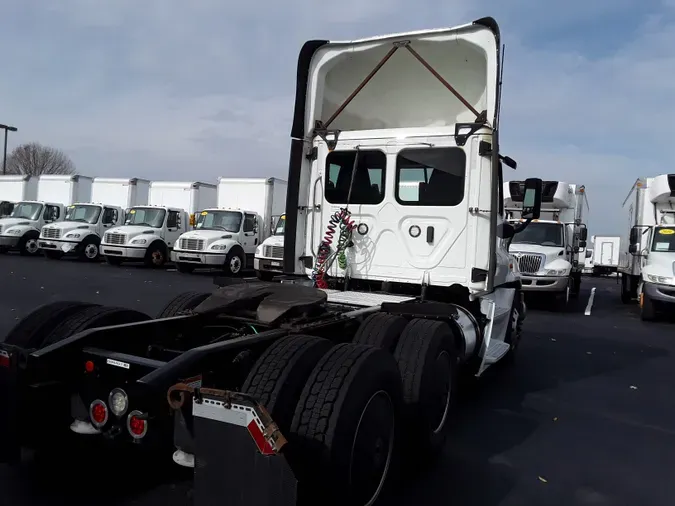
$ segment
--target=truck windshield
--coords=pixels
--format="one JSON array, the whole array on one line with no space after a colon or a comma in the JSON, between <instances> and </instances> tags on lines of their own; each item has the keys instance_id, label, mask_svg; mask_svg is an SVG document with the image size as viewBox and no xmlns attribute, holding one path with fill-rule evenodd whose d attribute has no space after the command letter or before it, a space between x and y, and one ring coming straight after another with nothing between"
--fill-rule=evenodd
<instances>
[{"instance_id":1,"label":"truck windshield","mask_svg":"<svg viewBox=\"0 0 675 506\"><path fill-rule=\"evenodd\" d=\"M283 236L285 231L285 225L286 221L285 216L282 215L277 222L276 226L274 230L273 235L279 236Z\"/></svg>"},{"instance_id":2,"label":"truck windshield","mask_svg":"<svg viewBox=\"0 0 675 506\"><path fill-rule=\"evenodd\" d=\"M675 252L675 226L671 226L667 227L656 227L655 230L654 239L652 247L652 252Z\"/></svg>"},{"instance_id":3,"label":"truck windshield","mask_svg":"<svg viewBox=\"0 0 675 506\"><path fill-rule=\"evenodd\" d=\"M148 226L154 228L161 228L163 225L166 212L164 209L140 208L132 208L128 213L125 225L144 226Z\"/></svg>"},{"instance_id":4,"label":"truck windshield","mask_svg":"<svg viewBox=\"0 0 675 506\"><path fill-rule=\"evenodd\" d=\"M74 205L67 208L65 217L65 221L69 221L93 224L97 223L101 213L101 207L92 205Z\"/></svg>"},{"instance_id":5,"label":"truck windshield","mask_svg":"<svg viewBox=\"0 0 675 506\"><path fill-rule=\"evenodd\" d=\"M242 221L242 215L240 212L232 211L204 211L197 216L196 229L209 230L221 230L229 232L239 232Z\"/></svg>"},{"instance_id":6,"label":"truck windshield","mask_svg":"<svg viewBox=\"0 0 675 506\"><path fill-rule=\"evenodd\" d=\"M34 221L38 219L43 208L43 205L38 203L29 203L21 202L15 206L10 216L10 217L14 218L18 218L32 220Z\"/></svg>"},{"instance_id":7,"label":"truck windshield","mask_svg":"<svg viewBox=\"0 0 675 506\"><path fill-rule=\"evenodd\" d=\"M563 234L563 224L555 223L532 222L523 230L517 233L512 240L512 244L530 244L555 247L564 247Z\"/></svg>"}]
</instances>

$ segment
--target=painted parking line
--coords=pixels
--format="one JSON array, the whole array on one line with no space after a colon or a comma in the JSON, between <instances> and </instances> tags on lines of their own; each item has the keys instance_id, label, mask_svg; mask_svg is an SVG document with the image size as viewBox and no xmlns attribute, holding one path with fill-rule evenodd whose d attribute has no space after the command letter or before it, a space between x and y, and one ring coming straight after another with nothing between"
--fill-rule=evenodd
<instances>
[{"instance_id":1,"label":"painted parking line","mask_svg":"<svg viewBox=\"0 0 675 506\"><path fill-rule=\"evenodd\" d=\"M592 306L594 301L595 291L596 293L596 287L591 288L591 292L585 311L585 315L591 315Z\"/></svg>"}]
</instances>

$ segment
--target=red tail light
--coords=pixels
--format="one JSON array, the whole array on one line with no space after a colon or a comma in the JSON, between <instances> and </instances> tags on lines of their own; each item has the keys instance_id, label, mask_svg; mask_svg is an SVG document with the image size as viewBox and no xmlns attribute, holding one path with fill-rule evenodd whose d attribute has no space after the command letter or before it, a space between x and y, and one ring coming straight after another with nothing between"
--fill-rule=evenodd
<instances>
[{"instance_id":1,"label":"red tail light","mask_svg":"<svg viewBox=\"0 0 675 506\"><path fill-rule=\"evenodd\" d=\"M95 366L94 362L90 360L85 362L85 371L88 373L90 373L94 371Z\"/></svg>"},{"instance_id":2,"label":"red tail light","mask_svg":"<svg viewBox=\"0 0 675 506\"><path fill-rule=\"evenodd\" d=\"M127 418L127 428L129 433L134 439L138 439L142 438L146 435L148 428L148 421L142 418L143 414L139 411L135 410L130 413Z\"/></svg>"},{"instance_id":3,"label":"red tail light","mask_svg":"<svg viewBox=\"0 0 675 506\"><path fill-rule=\"evenodd\" d=\"M104 402L100 400L96 400L91 403L89 411L90 418L94 426L98 428L102 427L108 420L108 409Z\"/></svg>"}]
</instances>

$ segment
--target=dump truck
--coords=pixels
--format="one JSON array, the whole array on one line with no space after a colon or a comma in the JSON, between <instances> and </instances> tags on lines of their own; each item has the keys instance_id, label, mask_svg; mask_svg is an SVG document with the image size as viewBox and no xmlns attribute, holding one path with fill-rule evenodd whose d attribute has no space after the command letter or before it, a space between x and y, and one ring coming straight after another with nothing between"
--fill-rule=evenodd
<instances>
[{"instance_id":1,"label":"dump truck","mask_svg":"<svg viewBox=\"0 0 675 506\"><path fill-rule=\"evenodd\" d=\"M220 277L213 293L184 292L170 301L156 318L130 309L106 307L80 302L60 302L41 307L18 323L0 346L0 431L15 436L0 446L1 460L12 460L22 446L37 447L71 429L77 435L139 445L171 445L175 463L194 468L194 506L228 505L333 504L360 506L374 503L387 487L395 485L398 464L430 463L444 448L460 373L480 377L497 362L511 363L521 342L526 313L521 284L503 243L540 215L542 187L539 178L524 181L523 225L505 222L501 186L504 165L516 168L516 161L499 153L498 135L502 56L498 24L490 17L457 27L390 35L347 42L309 41L300 49L289 163L283 274L271 282ZM417 182L417 195L400 195L398 181Z\"/></svg>"},{"instance_id":2,"label":"dump truck","mask_svg":"<svg viewBox=\"0 0 675 506\"><path fill-rule=\"evenodd\" d=\"M640 305L641 318L646 321L656 320L662 313L673 314L675 306L675 174L664 174L653 177L641 177L636 180L623 204L630 225L621 241L621 250L618 270L621 276L621 301L627 304L637 299Z\"/></svg>"}]
</instances>

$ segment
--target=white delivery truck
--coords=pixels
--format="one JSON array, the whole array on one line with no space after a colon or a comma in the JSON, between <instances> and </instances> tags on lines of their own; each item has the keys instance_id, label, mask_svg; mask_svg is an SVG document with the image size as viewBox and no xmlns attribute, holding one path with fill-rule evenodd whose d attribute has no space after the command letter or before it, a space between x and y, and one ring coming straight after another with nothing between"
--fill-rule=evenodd
<instances>
[{"instance_id":1,"label":"white delivery truck","mask_svg":"<svg viewBox=\"0 0 675 506\"><path fill-rule=\"evenodd\" d=\"M38 177L23 175L0 175L0 218L7 217L10 215L16 203L22 201L31 201L37 199L37 191Z\"/></svg>"},{"instance_id":2,"label":"white delivery truck","mask_svg":"<svg viewBox=\"0 0 675 506\"><path fill-rule=\"evenodd\" d=\"M134 205L128 213L123 226L113 228L105 233L101 245L102 253L109 264L118 265L125 261L143 261L147 266L158 267L163 266L169 258L179 236L189 228L198 210L214 206L217 199L217 185L200 182L176 182L152 181L149 190L149 205Z\"/></svg>"},{"instance_id":3,"label":"white delivery truck","mask_svg":"<svg viewBox=\"0 0 675 506\"><path fill-rule=\"evenodd\" d=\"M525 229L515 234L511 242L510 251L517 258L521 275L524 292L547 293L554 295L560 309L566 308L570 298L578 295L585 261L580 252L586 247L587 229L583 221L583 211L586 195L584 187L560 181L544 181L542 185L541 219L535 220ZM513 222L521 221L524 181L511 181L504 184L504 204L509 220Z\"/></svg>"},{"instance_id":4,"label":"white delivery truck","mask_svg":"<svg viewBox=\"0 0 675 506\"><path fill-rule=\"evenodd\" d=\"M592 275L597 276L607 274L616 273L618 268L620 251L620 246L621 238L617 236L601 236L597 235L592 237L594 246L592 260Z\"/></svg>"},{"instance_id":5,"label":"white delivery truck","mask_svg":"<svg viewBox=\"0 0 675 506\"><path fill-rule=\"evenodd\" d=\"M675 174L666 174L653 177L640 178L634 184L623 205L627 212L630 227L621 241L622 248L619 259L619 270L622 279L621 298L624 303L628 303L635 298L639 300L642 320L654 320L662 310L675 311Z\"/></svg>"},{"instance_id":6,"label":"white delivery truck","mask_svg":"<svg viewBox=\"0 0 675 506\"><path fill-rule=\"evenodd\" d=\"M273 279L275 275L283 273L284 236L286 220L286 216L282 215L277 219L272 231L272 235L263 241L260 246L256 249L254 263L254 269L258 278L262 280L269 281Z\"/></svg>"},{"instance_id":7,"label":"white delivery truck","mask_svg":"<svg viewBox=\"0 0 675 506\"><path fill-rule=\"evenodd\" d=\"M89 202L91 195L92 178L78 175L41 175L38 179L36 200L17 202L9 218L0 219L0 248L4 250L16 249L23 255L33 256L40 252L39 245L40 233L44 225L64 220L66 206L74 202L82 201Z\"/></svg>"},{"instance_id":8,"label":"white delivery truck","mask_svg":"<svg viewBox=\"0 0 675 506\"><path fill-rule=\"evenodd\" d=\"M136 178L97 178L93 180L91 192L91 202L76 202L67 208L64 221L47 225L42 228L39 242L39 246L47 258L58 259L65 255L75 254L84 260L95 261L99 259L101 239L105 230L122 225L125 220L126 213L132 206L148 204L150 181Z\"/></svg>"},{"instance_id":9,"label":"white delivery truck","mask_svg":"<svg viewBox=\"0 0 675 506\"><path fill-rule=\"evenodd\" d=\"M172 258L180 272L191 272L198 266L224 268L226 274L233 275L241 274L242 269L253 267L256 249L270 234L274 218L282 214L285 207L287 182L276 178L219 178L217 206L203 208L196 220L195 229L182 235L172 253Z\"/></svg>"},{"instance_id":10,"label":"white delivery truck","mask_svg":"<svg viewBox=\"0 0 675 506\"><path fill-rule=\"evenodd\" d=\"M584 266L583 271L584 274L592 274L593 272L593 258L594 250L593 248L589 248L587 247L586 249Z\"/></svg>"}]
</instances>

